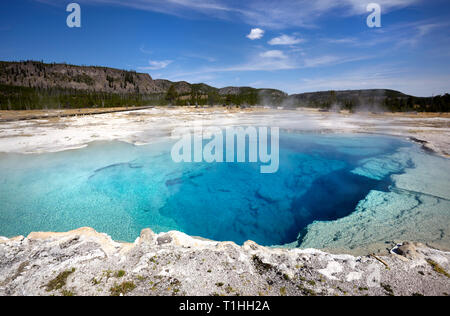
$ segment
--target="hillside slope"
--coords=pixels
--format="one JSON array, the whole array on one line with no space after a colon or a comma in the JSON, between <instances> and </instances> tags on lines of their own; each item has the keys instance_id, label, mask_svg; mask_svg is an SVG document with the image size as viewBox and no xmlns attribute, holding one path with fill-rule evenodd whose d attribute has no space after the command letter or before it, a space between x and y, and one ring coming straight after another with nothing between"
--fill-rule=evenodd
<instances>
[{"instance_id":1,"label":"hillside slope","mask_svg":"<svg viewBox=\"0 0 450 316\"><path fill-rule=\"evenodd\" d=\"M190 105L265 106L282 106L287 108L310 107L341 110L356 110L361 109L370 110L450 112L450 95L427 98L419 98L407 95L397 91L382 89L316 92L290 95L275 89L257 89L250 87L227 87L219 89L203 83L193 84L183 81L177 82L161 79L154 80L149 74L103 67L60 64L47 64L35 61L0 62L0 110L22 110L56 108L87 108L162 105L170 105L185 106Z\"/></svg>"},{"instance_id":2,"label":"hillside slope","mask_svg":"<svg viewBox=\"0 0 450 316\"><path fill-rule=\"evenodd\" d=\"M53 88L59 88L79 90L88 90L97 92L116 93L133 93L137 92L145 94L164 93L163 85L158 82L153 80L150 75L104 67L97 67L79 66L63 64L45 64L40 62L30 61L25 62L0 62L0 83L6 85L34 88L46 89Z\"/></svg>"}]
</instances>

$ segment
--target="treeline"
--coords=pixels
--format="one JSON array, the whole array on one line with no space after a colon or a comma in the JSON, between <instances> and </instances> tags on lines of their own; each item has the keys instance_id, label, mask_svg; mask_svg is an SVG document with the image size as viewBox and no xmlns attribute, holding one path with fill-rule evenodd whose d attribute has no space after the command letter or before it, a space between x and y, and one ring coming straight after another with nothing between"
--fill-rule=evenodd
<instances>
[{"instance_id":1,"label":"treeline","mask_svg":"<svg viewBox=\"0 0 450 316\"><path fill-rule=\"evenodd\" d=\"M175 83L171 85L166 93L143 94L137 91L130 93L104 92L57 87L43 88L33 88L0 84L0 110L66 109L156 106L215 106L219 105L245 107L249 106L264 105L276 107L281 106L288 108L307 107L320 108L328 110L347 110L354 112L361 110L370 111L415 112L450 112L450 95L427 97L415 97L406 95L397 91L385 90L335 91L311 93L288 96L277 90L246 88L248 87L218 89L202 84L187 85L185 89L176 88ZM88 80L80 77L79 80ZM132 80L130 76L127 80Z\"/></svg>"},{"instance_id":2,"label":"treeline","mask_svg":"<svg viewBox=\"0 0 450 316\"><path fill-rule=\"evenodd\" d=\"M175 87L171 86L167 93L151 94L142 94L138 92L132 93L118 93L100 92L85 90L71 89L58 87L46 88L35 88L5 85L0 84L0 110L26 110L49 109L105 108L118 107L165 106L171 105L176 106L211 106L216 105L245 107L264 104L279 105L284 101L284 98L277 94L250 88L245 88L238 94L228 94L224 95L220 94L218 89L210 88L201 84L195 85L191 85L191 93L177 93Z\"/></svg>"},{"instance_id":3,"label":"treeline","mask_svg":"<svg viewBox=\"0 0 450 316\"><path fill-rule=\"evenodd\" d=\"M23 110L46 109L67 109L90 108L132 107L135 106L166 105L163 95L159 94L151 95L145 95L137 93L127 94L123 94L100 92L86 91L82 90L59 88L34 88L0 85L0 110Z\"/></svg>"},{"instance_id":4,"label":"treeline","mask_svg":"<svg viewBox=\"0 0 450 316\"><path fill-rule=\"evenodd\" d=\"M206 106L211 105L236 106L241 107L261 105L279 106L286 101L287 95L284 95L281 91L268 89L258 89L247 87L235 88L240 91L237 93L221 93L219 89L210 87L203 84L194 84L190 85L191 91L184 93L177 93L175 84L170 86L170 87L166 95L166 102L169 104L179 106Z\"/></svg>"},{"instance_id":5,"label":"treeline","mask_svg":"<svg viewBox=\"0 0 450 316\"><path fill-rule=\"evenodd\" d=\"M362 111L360 110L377 112L379 111L402 112L450 112L450 95L448 94L431 97L417 97L406 95L397 91L389 90L353 90L349 91L335 91L308 93L290 96L288 106L293 107L307 107L318 108L328 110L347 110L351 112Z\"/></svg>"},{"instance_id":6,"label":"treeline","mask_svg":"<svg viewBox=\"0 0 450 316\"><path fill-rule=\"evenodd\" d=\"M450 94L446 94L442 96L440 95L432 97L416 97L410 96L407 98L386 98L384 105L389 111L396 112L409 112L413 111L422 112L432 112L437 113L446 112L450 112Z\"/></svg>"}]
</instances>

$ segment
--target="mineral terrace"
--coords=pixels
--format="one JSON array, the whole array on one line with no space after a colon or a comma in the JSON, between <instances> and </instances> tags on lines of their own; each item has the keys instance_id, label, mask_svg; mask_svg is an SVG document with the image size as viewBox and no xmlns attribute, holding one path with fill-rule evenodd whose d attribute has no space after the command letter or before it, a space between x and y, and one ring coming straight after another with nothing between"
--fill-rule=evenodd
<instances>
[{"instance_id":1,"label":"mineral terrace","mask_svg":"<svg viewBox=\"0 0 450 316\"><path fill-rule=\"evenodd\" d=\"M157 235L148 229L143 231L134 244L116 243L108 236L87 227L67 233L32 233L26 238L0 239L0 295L43 295L48 296L121 295L190 295L198 296L237 295L325 296L368 295L397 296L404 295L432 295L447 296L450 291L449 270L450 253L437 250L419 244L405 243L394 248L389 255L381 257L375 256L356 257L348 255L332 255L317 250L277 249L263 247L248 241L242 248L230 242L220 243L196 239L178 232Z\"/></svg>"}]
</instances>

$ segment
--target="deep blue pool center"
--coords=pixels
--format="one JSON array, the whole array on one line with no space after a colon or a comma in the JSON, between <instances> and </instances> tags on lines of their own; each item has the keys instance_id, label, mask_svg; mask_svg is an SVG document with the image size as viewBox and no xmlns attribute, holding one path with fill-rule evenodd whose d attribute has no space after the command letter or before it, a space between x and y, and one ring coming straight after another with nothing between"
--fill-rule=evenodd
<instances>
[{"instance_id":1,"label":"deep blue pool center","mask_svg":"<svg viewBox=\"0 0 450 316\"><path fill-rule=\"evenodd\" d=\"M108 234L115 240L133 242L143 228L149 227L158 233L176 229L190 235L220 241L233 241L239 244L252 240L262 245L281 245L299 242L299 236L313 221L330 221L348 216L372 190L387 191L391 184L391 175L401 173L411 165L393 163L388 157L402 148L415 146L408 142L392 137L365 135L328 135L280 133L280 168L276 174L260 174L260 164L244 163L174 163L171 158L171 142L139 146L118 142L91 143L87 148L56 153L28 155L2 154L0 158L0 235L10 237L35 231L65 231L87 226Z\"/></svg>"}]
</instances>

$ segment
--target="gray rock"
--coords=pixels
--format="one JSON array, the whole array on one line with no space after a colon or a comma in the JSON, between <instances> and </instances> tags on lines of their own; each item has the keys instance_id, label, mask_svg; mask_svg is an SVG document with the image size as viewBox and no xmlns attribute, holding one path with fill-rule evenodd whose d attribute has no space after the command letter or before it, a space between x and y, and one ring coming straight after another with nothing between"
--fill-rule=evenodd
<instances>
[{"instance_id":1,"label":"gray rock","mask_svg":"<svg viewBox=\"0 0 450 316\"><path fill-rule=\"evenodd\" d=\"M154 241L155 235L151 229L143 229L140 235L140 243L151 243Z\"/></svg>"},{"instance_id":2,"label":"gray rock","mask_svg":"<svg viewBox=\"0 0 450 316\"><path fill-rule=\"evenodd\" d=\"M395 248L394 252L406 258L411 260L418 259L423 259L425 255L420 254L416 246L417 244L412 243L408 242L406 242L396 248Z\"/></svg>"},{"instance_id":3,"label":"gray rock","mask_svg":"<svg viewBox=\"0 0 450 316\"><path fill-rule=\"evenodd\" d=\"M165 236L158 237L157 240L158 245L162 245L171 243L172 242L172 238L168 235L163 235Z\"/></svg>"},{"instance_id":4,"label":"gray rock","mask_svg":"<svg viewBox=\"0 0 450 316\"><path fill-rule=\"evenodd\" d=\"M116 243L112 239L89 228L83 228L69 233L36 233L21 241L3 238L0 244L0 296L31 295L45 296L58 295L102 296L117 295L143 296L148 295L187 295L198 296L221 295L240 296L271 295L307 296L316 295L335 296L356 295L443 295L450 292L450 281L443 271L450 271L450 253L437 250L418 244L405 243L395 250L409 257L409 261L396 254L379 257L356 257L349 255L334 255L316 250L284 249L263 247L249 241L242 247L230 242L221 243L193 238L178 232L156 235L150 230L144 230L136 244Z\"/></svg>"}]
</instances>

